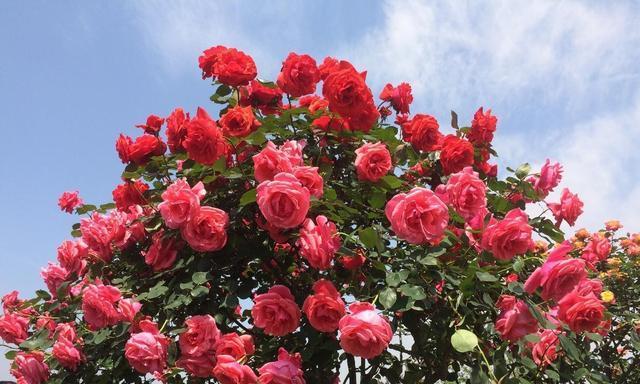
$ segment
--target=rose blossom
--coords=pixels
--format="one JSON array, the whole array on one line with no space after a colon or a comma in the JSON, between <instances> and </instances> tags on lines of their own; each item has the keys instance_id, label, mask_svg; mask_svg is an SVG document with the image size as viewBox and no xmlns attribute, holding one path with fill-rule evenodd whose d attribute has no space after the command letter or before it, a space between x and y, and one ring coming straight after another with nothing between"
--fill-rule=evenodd
<instances>
[{"instance_id":1,"label":"rose blossom","mask_svg":"<svg viewBox=\"0 0 640 384\"><path fill-rule=\"evenodd\" d=\"M467 140L459 138L454 135L448 135L443 138L441 146L440 161L445 175L461 171L466 167L473 165L474 161L474 152L473 145Z\"/></svg>"},{"instance_id":2,"label":"rose blossom","mask_svg":"<svg viewBox=\"0 0 640 384\"><path fill-rule=\"evenodd\" d=\"M253 156L254 170L254 177L259 183L268 180L273 180L276 174L283 172L291 173L293 170L293 166L289 157L285 153L278 149L273 142L269 141L261 152Z\"/></svg>"},{"instance_id":3,"label":"rose blossom","mask_svg":"<svg viewBox=\"0 0 640 384\"><path fill-rule=\"evenodd\" d=\"M142 304L131 298L126 299L121 299L118 303L118 312L122 315L122 320L126 321L130 323L134 323L135 318L141 309L142 308Z\"/></svg>"},{"instance_id":4,"label":"rose blossom","mask_svg":"<svg viewBox=\"0 0 640 384\"><path fill-rule=\"evenodd\" d=\"M315 223L310 217L305 220L300 231L300 236L296 244L299 248L300 255L306 259L312 267L321 270L325 270L329 268L335 254L341 245L341 241L336 229L336 225L322 215L316 217Z\"/></svg>"},{"instance_id":5,"label":"rose blossom","mask_svg":"<svg viewBox=\"0 0 640 384\"><path fill-rule=\"evenodd\" d=\"M294 167L303 165L303 150L306 145L306 140L288 140L281 144L278 149L287 156L289 160Z\"/></svg>"},{"instance_id":6,"label":"rose blossom","mask_svg":"<svg viewBox=\"0 0 640 384\"><path fill-rule=\"evenodd\" d=\"M185 178L175 180L162 194L163 202L158 205L159 210L167 227L174 229L180 228L183 225L190 219L195 217L199 214L200 208L200 201L206 194L203 183L199 182L191 188Z\"/></svg>"},{"instance_id":7,"label":"rose blossom","mask_svg":"<svg viewBox=\"0 0 640 384\"><path fill-rule=\"evenodd\" d=\"M160 132L161 128L164 123L164 119L156 115L151 114L147 118L145 124L136 125L137 129L138 128L144 129L145 133L152 134L156 134Z\"/></svg>"},{"instance_id":8,"label":"rose blossom","mask_svg":"<svg viewBox=\"0 0 640 384\"><path fill-rule=\"evenodd\" d=\"M539 366L546 366L556 360L557 356L557 347L559 344L559 339L558 337L559 331L549 329L545 329L537 333L540 338L538 342L531 344L532 359Z\"/></svg>"},{"instance_id":9,"label":"rose blossom","mask_svg":"<svg viewBox=\"0 0 640 384\"><path fill-rule=\"evenodd\" d=\"M233 357L234 359L239 360L248 355L252 355L255 351L255 348L252 336L248 334L240 335L234 332L232 332L221 336L217 342L215 348L215 353L216 357L223 355L228 355Z\"/></svg>"},{"instance_id":10,"label":"rose blossom","mask_svg":"<svg viewBox=\"0 0 640 384\"><path fill-rule=\"evenodd\" d=\"M230 86L246 85L257 76L257 69L254 60L247 54L234 48L229 48L222 46L216 46L205 50L199 58L199 65L202 70L202 78L212 77L213 79L217 78L220 83Z\"/></svg>"},{"instance_id":11,"label":"rose blossom","mask_svg":"<svg viewBox=\"0 0 640 384\"><path fill-rule=\"evenodd\" d=\"M46 382L49 377L49 367L44 361L44 354L39 351L34 351L27 353L19 351L14 360L12 370L11 368L11 373L17 380L18 384L40 384Z\"/></svg>"},{"instance_id":12,"label":"rose blossom","mask_svg":"<svg viewBox=\"0 0 640 384\"><path fill-rule=\"evenodd\" d=\"M167 124L166 134L167 136L167 143L171 152L174 153L180 152L185 150L183 143L187 134L186 124L191 120L189 114L184 112L183 108L177 108L166 118Z\"/></svg>"},{"instance_id":13,"label":"rose blossom","mask_svg":"<svg viewBox=\"0 0 640 384\"><path fill-rule=\"evenodd\" d=\"M340 319L339 324L340 338L340 345L344 351L350 354L364 358L369 359L373 358L381 354L387 347L392 338L393 334L392 330L387 319L377 313L373 305L365 302L354 302L349 307L350 314L346 315Z\"/></svg>"},{"instance_id":14,"label":"rose blossom","mask_svg":"<svg viewBox=\"0 0 640 384\"><path fill-rule=\"evenodd\" d=\"M129 137L121 134L116 142L116 149L120 158L123 163L133 163L139 165L144 165L154 156L158 156L163 155L166 150L166 144L158 137L148 134L144 134L133 140Z\"/></svg>"},{"instance_id":15,"label":"rose blossom","mask_svg":"<svg viewBox=\"0 0 640 384\"><path fill-rule=\"evenodd\" d=\"M128 211L130 206L137 205L143 205L147 204L144 194L149 188L149 186L141 180L136 180L132 182L128 181L119 185L112 191L112 196L118 210L123 211Z\"/></svg>"},{"instance_id":16,"label":"rose blossom","mask_svg":"<svg viewBox=\"0 0 640 384\"><path fill-rule=\"evenodd\" d=\"M189 375L201 378L207 378L212 377L216 361L215 357L211 351L204 354L196 355L182 354L176 362L176 366L177 366L185 370Z\"/></svg>"},{"instance_id":17,"label":"rose blossom","mask_svg":"<svg viewBox=\"0 0 640 384\"><path fill-rule=\"evenodd\" d=\"M251 311L255 326L264 330L265 333L272 336L283 336L293 332L298 328L301 314L300 310L293 296L287 287L280 285L274 285L265 293L255 296L254 300L254 305Z\"/></svg>"},{"instance_id":18,"label":"rose blossom","mask_svg":"<svg viewBox=\"0 0 640 384\"><path fill-rule=\"evenodd\" d=\"M19 299L19 293L16 289L4 295L1 299L3 311L7 314L12 312L19 306L24 302Z\"/></svg>"},{"instance_id":19,"label":"rose blossom","mask_svg":"<svg viewBox=\"0 0 640 384\"><path fill-rule=\"evenodd\" d=\"M478 177L478 173L474 172L472 167L465 167L462 171L451 175L446 185L439 185L436 192L442 200L453 207L455 211L467 221L486 211L486 187L483 181Z\"/></svg>"},{"instance_id":20,"label":"rose blossom","mask_svg":"<svg viewBox=\"0 0 640 384\"><path fill-rule=\"evenodd\" d=\"M413 244L422 244L429 243L435 245L439 243L443 236L449 220L449 214L446 206L430 189L416 187L407 193L401 193L396 195L386 204L385 211L386 217L390 222L393 230L399 238Z\"/></svg>"},{"instance_id":21,"label":"rose blossom","mask_svg":"<svg viewBox=\"0 0 640 384\"><path fill-rule=\"evenodd\" d=\"M283 92L287 93L292 97L298 97L315 92L316 86L320 79L320 74L315 60L310 56L305 54L301 55L291 52L284 61L280 72L277 79L277 84Z\"/></svg>"},{"instance_id":22,"label":"rose blossom","mask_svg":"<svg viewBox=\"0 0 640 384\"><path fill-rule=\"evenodd\" d=\"M306 384L303 374L301 362L301 358L299 353L291 354L283 348L281 347L278 352L278 360L276 361L267 363L258 369L260 375L258 379L258 384Z\"/></svg>"},{"instance_id":23,"label":"rose blossom","mask_svg":"<svg viewBox=\"0 0 640 384\"><path fill-rule=\"evenodd\" d=\"M10 313L6 313L2 316L0 316L0 338L8 343L15 344L20 344L26 340L29 336L27 332L29 325L29 318L21 316L17 314Z\"/></svg>"},{"instance_id":24,"label":"rose blossom","mask_svg":"<svg viewBox=\"0 0 640 384\"><path fill-rule=\"evenodd\" d=\"M192 355L202 355L214 350L216 344L221 334L213 317L209 315L199 315L197 316L192 316L185 321L185 325L187 330L180 335L179 341L181 353Z\"/></svg>"},{"instance_id":25,"label":"rose blossom","mask_svg":"<svg viewBox=\"0 0 640 384\"><path fill-rule=\"evenodd\" d=\"M202 252L210 252L217 251L223 248L227 241L227 236L226 229L229 223L229 218L226 212L217 208L207 206L203 206L197 216L187 222L187 224L181 228L181 234L183 239L189 244L192 249Z\"/></svg>"},{"instance_id":26,"label":"rose blossom","mask_svg":"<svg viewBox=\"0 0 640 384\"><path fill-rule=\"evenodd\" d=\"M561 194L560 201L559 203L546 203L552 212L556 220L556 226L559 226L563 219L565 221L571 226L575 225L575 222L582 213L583 203L576 194L571 193L568 188L564 188Z\"/></svg>"},{"instance_id":27,"label":"rose blossom","mask_svg":"<svg viewBox=\"0 0 640 384\"><path fill-rule=\"evenodd\" d=\"M590 236L589 242L584 248L582 252L581 257L591 265L592 265L600 261L603 261L607 259L611 251L612 247L611 242L603 234L599 233L595 233Z\"/></svg>"},{"instance_id":28,"label":"rose blossom","mask_svg":"<svg viewBox=\"0 0 640 384\"><path fill-rule=\"evenodd\" d=\"M274 177L273 181L264 181L259 184L257 188L257 203L262 214L269 223L279 228L293 228L299 226L304 220L308 212L310 205L310 193L308 189L304 187L294 175L286 173L279 173Z\"/></svg>"},{"instance_id":29,"label":"rose blossom","mask_svg":"<svg viewBox=\"0 0 640 384\"><path fill-rule=\"evenodd\" d=\"M311 195L320 198L323 196L323 179L318 172L318 167L304 166L299 166L294 168L293 175L299 180L302 185L308 189Z\"/></svg>"},{"instance_id":30,"label":"rose blossom","mask_svg":"<svg viewBox=\"0 0 640 384\"><path fill-rule=\"evenodd\" d=\"M574 247L566 240L551 251L544 264L536 269L526 281L524 286L525 292L532 293L539 287L543 288L541 296L544 300L552 299L557 302L565 295L570 292L582 281L587 278L587 273L585 269L585 264L583 260L565 257Z\"/></svg>"},{"instance_id":31,"label":"rose blossom","mask_svg":"<svg viewBox=\"0 0 640 384\"><path fill-rule=\"evenodd\" d=\"M167 365L168 347L171 341L159 332L156 324L148 320L144 320L139 323L140 332L134 334L130 337L125 346L125 356L131 366L140 373L149 373L162 372Z\"/></svg>"},{"instance_id":32,"label":"rose blossom","mask_svg":"<svg viewBox=\"0 0 640 384\"><path fill-rule=\"evenodd\" d=\"M511 259L516 255L523 254L533 248L534 244L532 238L532 229L528 222L528 218L525 212L518 208L515 208L508 212L503 219L489 224L482 235L482 240L481 245L483 249L492 253L496 259L507 260Z\"/></svg>"},{"instance_id":33,"label":"rose blossom","mask_svg":"<svg viewBox=\"0 0 640 384\"><path fill-rule=\"evenodd\" d=\"M88 246L81 240L74 241L66 240L57 248L57 259L61 266L71 273L75 273L78 275L82 274L86 265L86 261L85 259L88 253Z\"/></svg>"},{"instance_id":34,"label":"rose blossom","mask_svg":"<svg viewBox=\"0 0 640 384\"><path fill-rule=\"evenodd\" d=\"M75 371L83 359L83 356L79 349L74 345L73 339L69 339L65 337L58 337L58 340L54 343L52 351L53 355L60 364L64 367L72 371Z\"/></svg>"},{"instance_id":35,"label":"rose blossom","mask_svg":"<svg viewBox=\"0 0 640 384\"><path fill-rule=\"evenodd\" d=\"M222 384L254 384L257 382L257 378L252 369L248 366L240 364L231 356L224 355L217 356L217 363L213 371L214 377Z\"/></svg>"},{"instance_id":36,"label":"rose blossom","mask_svg":"<svg viewBox=\"0 0 640 384\"><path fill-rule=\"evenodd\" d=\"M393 166L390 153L384 143L379 142L377 143L367 143L355 150L356 156L355 163L358 179L361 181L366 181L377 182L391 170Z\"/></svg>"},{"instance_id":37,"label":"rose blossom","mask_svg":"<svg viewBox=\"0 0 640 384\"><path fill-rule=\"evenodd\" d=\"M411 91L411 86L407 83L403 82L396 87L394 87L389 83L387 83L381 92L379 98L384 101L390 102L396 113L403 114L408 114L410 105L413 101L413 97Z\"/></svg>"},{"instance_id":38,"label":"rose blossom","mask_svg":"<svg viewBox=\"0 0 640 384\"><path fill-rule=\"evenodd\" d=\"M475 144L483 144L490 143L493 139L497 123L497 117L492 115L489 108L485 113L482 106L474 113L474 119L472 120L471 129L468 135L468 140Z\"/></svg>"},{"instance_id":39,"label":"rose blossom","mask_svg":"<svg viewBox=\"0 0 640 384\"><path fill-rule=\"evenodd\" d=\"M439 125L437 121L433 116L422 114L416 114L413 119L401 125L402 127L402 131L403 139L411 144L417 151L433 151L439 148L439 145L443 135L439 131Z\"/></svg>"},{"instance_id":40,"label":"rose blossom","mask_svg":"<svg viewBox=\"0 0 640 384\"><path fill-rule=\"evenodd\" d=\"M152 237L152 244L146 251L142 253L145 259L145 263L150 266L151 266L154 271L158 271L168 269L172 267L176 259L178 251L178 245L177 247L178 240L174 237L167 237L163 231L157 231Z\"/></svg>"},{"instance_id":41,"label":"rose blossom","mask_svg":"<svg viewBox=\"0 0 640 384\"><path fill-rule=\"evenodd\" d=\"M264 114L275 114L282 105L282 90L276 86L273 88L268 87L256 80L252 80L248 86L241 88L239 105L244 106L251 106L259 109Z\"/></svg>"},{"instance_id":42,"label":"rose blossom","mask_svg":"<svg viewBox=\"0 0 640 384\"><path fill-rule=\"evenodd\" d=\"M535 333L538 329L538 323L531 313L526 303L510 295L501 295L495 305L501 310L495 324L495 329L503 340L514 342L531 333Z\"/></svg>"},{"instance_id":43,"label":"rose blossom","mask_svg":"<svg viewBox=\"0 0 640 384\"><path fill-rule=\"evenodd\" d=\"M545 197L561 182L563 169L561 165L557 162L552 164L549 159L546 159L545 163L542 167L539 176L534 176L529 180L533 183L533 187L540 196Z\"/></svg>"},{"instance_id":44,"label":"rose blossom","mask_svg":"<svg viewBox=\"0 0 640 384\"><path fill-rule=\"evenodd\" d=\"M65 191L59 198L58 205L63 212L72 213L75 208L82 205L83 201L79 196L79 191Z\"/></svg>"},{"instance_id":45,"label":"rose blossom","mask_svg":"<svg viewBox=\"0 0 640 384\"><path fill-rule=\"evenodd\" d=\"M219 123L223 131L227 136L236 137L243 137L247 136L259 127L262 124L256 119L252 109L250 106L246 107L236 106L231 108L223 115L219 121Z\"/></svg>"},{"instance_id":46,"label":"rose blossom","mask_svg":"<svg viewBox=\"0 0 640 384\"><path fill-rule=\"evenodd\" d=\"M314 294L307 297L303 305L303 311L314 328L321 332L335 332L338 328L339 321L346 314L345 304L333 284L329 281L321 279L314 283L313 288Z\"/></svg>"},{"instance_id":47,"label":"rose blossom","mask_svg":"<svg viewBox=\"0 0 640 384\"><path fill-rule=\"evenodd\" d=\"M81 219L80 224L80 230L82 234L82 239L89 248L91 256L95 256L102 261L107 262L111 260L113 253L113 247L126 247L135 234L133 228L127 228L130 223L130 215L126 213L118 211L112 211L105 215L95 212L88 218Z\"/></svg>"},{"instance_id":48,"label":"rose blossom","mask_svg":"<svg viewBox=\"0 0 640 384\"><path fill-rule=\"evenodd\" d=\"M97 285L91 284L86 286L82 294L82 308L84 315L84 319L88 324L90 329L95 330L101 329L107 326L115 325L122 319L120 314L116 307L117 302L121 299L121 294L118 288L110 285Z\"/></svg>"},{"instance_id":49,"label":"rose blossom","mask_svg":"<svg viewBox=\"0 0 640 384\"><path fill-rule=\"evenodd\" d=\"M197 111L196 117L185 123L187 132L186 137L182 143L190 159L205 165L212 165L220 158L226 155L228 147L221 131L205 110L199 107Z\"/></svg>"},{"instance_id":50,"label":"rose blossom","mask_svg":"<svg viewBox=\"0 0 640 384\"><path fill-rule=\"evenodd\" d=\"M69 272L58 264L56 264L49 262L47 267L41 269L41 276L45 283L53 298L57 297L58 290L61 286L69 277Z\"/></svg>"},{"instance_id":51,"label":"rose blossom","mask_svg":"<svg viewBox=\"0 0 640 384\"><path fill-rule=\"evenodd\" d=\"M571 292L565 295L558 303L559 307L558 316L559 320L567 324L571 330L577 333L584 331L591 332L599 326L604 317L604 306L601 301L593 292L580 292L579 286Z\"/></svg>"}]
</instances>

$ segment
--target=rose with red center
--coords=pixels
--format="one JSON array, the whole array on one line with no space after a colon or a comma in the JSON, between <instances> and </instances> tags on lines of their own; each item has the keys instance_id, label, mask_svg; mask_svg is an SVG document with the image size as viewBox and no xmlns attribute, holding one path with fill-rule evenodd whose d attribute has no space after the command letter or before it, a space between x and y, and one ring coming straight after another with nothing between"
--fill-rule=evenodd
<instances>
[{"instance_id":1,"label":"rose with red center","mask_svg":"<svg viewBox=\"0 0 640 384\"><path fill-rule=\"evenodd\" d=\"M167 227L174 229L180 228L190 220L198 216L200 212L200 200L205 197L206 192L203 183L199 182L191 188L185 179L176 179L161 195L163 201L157 206Z\"/></svg>"},{"instance_id":2,"label":"rose with red center","mask_svg":"<svg viewBox=\"0 0 640 384\"><path fill-rule=\"evenodd\" d=\"M386 349L392 338L393 334L392 330L387 319L377 313L373 304L362 302L355 302L349 306L350 314L346 315L340 319L339 324L340 338L340 345L344 351L350 354L364 358L369 359L373 358L379 355Z\"/></svg>"},{"instance_id":3,"label":"rose with red center","mask_svg":"<svg viewBox=\"0 0 640 384\"><path fill-rule=\"evenodd\" d=\"M304 221L310 206L310 193L308 189L302 185L294 175L286 173L280 173L276 175L272 181L264 181L257 186L257 201L260 211L268 222L278 228L293 228L299 226Z\"/></svg>"},{"instance_id":4,"label":"rose with red center","mask_svg":"<svg viewBox=\"0 0 640 384\"><path fill-rule=\"evenodd\" d=\"M278 76L277 81L278 86L286 93L293 97L298 97L315 92L316 86L320 79L320 73L317 67L316 61L310 56L305 54L301 55L292 52L287 57L283 63L282 68Z\"/></svg>"},{"instance_id":5,"label":"rose with red center","mask_svg":"<svg viewBox=\"0 0 640 384\"><path fill-rule=\"evenodd\" d=\"M202 77L203 79L211 77L215 78L218 74L214 72L214 66L220 59L220 54L228 49L222 45L207 48L199 58L199 66L202 71Z\"/></svg>"},{"instance_id":6,"label":"rose with red center","mask_svg":"<svg viewBox=\"0 0 640 384\"><path fill-rule=\"evenodd\" d=\"M18 352L13 362L11 373L17 380L18 384L40 384L46 382L49 377L49 366L44 362L45 357L43 353L38 351L33 351L28 353L22 352Z\"/></svg>"},{"instance_id":7,"label":"rose with red center","mask_svg":"<svg viewBox=\"0 0 640 384\"><path fill-rule=\"evenodd\" d=\"M190 120L189 114L184 112L183 108L177 108L166 118L167 124L166 134L167 136L167 143L172 153L180 152L185 150L183 143L187 135L187 124Z\"/></svg>"},{"instance_id":8,"label":"rose with red center","mask_svg":"<svg viewBox=\"0 0 640 384\"><path fill-rule=\"evenodd\" d=\"M532 228L528 223L528 218L525 212L520 209L516 208L508 212L503 220L493 220L487 227L482 235L481 245L483 249L492 253L495 258L502 260L510 260L516 255L521 255L533 248L534 244L532 238Z\"/></svg>"},{"instance_id":9,"label":"rose with red center","mask_svg":"<svg viewBox=\"0 0 640 384\"><path fill-rule=\"evenodd\" d=\"M181 229L182 238L189 244L192 249L202 252L211 252L219 250L223 248L227 241L227 234L226 229L229 223L229 218L226 212L217 208L205 206L200 209L199 214L187 222Z\"/></svg>"},{"instance_id":10,"label":"rose with red center","mask_svg":"<svg viewBox=\"0 0 640 384\"><path fill-rule=\"evenodd\" d=\"M311 324L315 329L321 332L333 332L337 330L340 319L346 314L345 304L333 284L329 281L321 279L314 284L313 289L314 294L307 297L303 305L303 311Z\"/></svg>"},{"instance_id":11,"label":"rose with red center","mask_svg":"<svg viewBox=\"0 0 640 384\"><path fill-rule=\"evenodd\" d=\"M223 131L227 136L236 137L243 137L247 136L259 127L262 124L256 119L252 109L250 106L246 107L236 106L229 109L222 117L219 121L219 123Z\"/></svg>"},{"instance_id":12,"label":"rose with red center","mask_svg":"<svg viewBox=\"0 0 640 384\"><path fill-rule=\"evenodd\" d=\"M377 182L391 170L393 166L390 154L385 144L379 142L377 143L367 143L355 150L356 156L355 163L358 179L362 181L366 181Z\"/></svg>"},{"instance_id":13,"label":"rose with red center","mask_svg":"<svg viewBox=\"0 0 640 384\"><path fill-rule=\"evenodd\" d=\"M144 134L140 136L133 141L130 137L121 134L116 143L116 148L118 152L119 156L123 163L133 163L139 165L144 165L154 156L159 156L164 154L166 150L166 144L159 138L150 134Z\"/></svg>"},{"instance_id":14,"label":"rose with red center","mask_svg":"<svg viewBox=\"0 0 640 384\"><path fill-rule=\"evenodd\" d=\"M538 323L531 313L526 303L510 295L502 295L496 303L496 307L500 309L500 313L496 321L495 326L496 331L500 336L504 340L515 342L527 335L531 333L535 333L538 329Z\"/></svg>"},{"instance_id":15,"label":"rose with red center","mask_svg":"<svg viewBox=\"0 0 640 384\"><path fill-rule=\"evenodd\" d=\"M571 226L575 225L576 220L583 212L583 203L576 194L571 193L568 188L564 188L561 194L559 203L547 203L547 205L552 212L556 220L556 224L558 227L563 220L567 222Z\"/></svg>"},{"instance_id":16,"label":"rose with red center","mask_svg":"<svg viewBox=\"0 0 640 384\"><path fill-rule=\"evenodd\" d=\"M256 80L252 80L248 86L241 88L240 95L239 105L244 106L251 106L260 110L264 114L275 114L282 106L282 91L277 86L269 87Z\"/></svg>"},{"instance_id":17,"label":"rose with red center","mask_svg":"<svg viewBox=\"0 0 640 384\"><path fill-rule=\"evenodd\" d=\"M134 334L130 337L125 346L125 356L131 366L140 373L150 373L161 372L166 368L167 364L168 348L170 341L168 338L160 333L156 324L148 320L144 320L139 323L140 332Z\"/></svg>"},{"instance_id":18,"label":"rose with red center","mask_svg":"<svg viewBox=\"0 0 640 384\"><path fill-rule=\"evenodd\" d=\"M396 87L389 83L385 85L379 96L380 99L384 101L390 102L391 105L398 114L408 114L410 105L413 101L413 97L411 91L411 86L407 83L403 82Z\"/></svg>"},{"instance_id":19,"label":"rose with red center","mask_svg":"<svg viewBox=\"0 0 640 384\"><path fill-rule=\"evenodd\" d=\"M121 315L116 306L121 297L121 292L117 287L106 285L97 285L91 284L86 286L82 293L82 308L84 315L84 319L92 330L98 330L108 326L114 325L122 320Z\"/></svg>"},{"instance_id":20,"label":"rose with red center","mask_svg":"<svg viewBox=\"0 0 640 384\"><path fill-rule=\"evenodd\" d=\"M252 316L255 326L264 330L265 333L272 336L283 336L293 332L298 328L301 314L300 310L293 296L287 287L280 285L276 285L270 288L268 292L258 295L253 299L254 305L251 311Z\"/></svg>"},{"instance_id":21,"label":"rose with red center","mask_svg":"<svg viewBox=\"0 0 640 384\"><path fill-rule=\"evenodd\" d=\"M465 167L462 171L451 175L446 185L439 185L436 192L441 198L445 202L453 207L455 211L467 221L475 217L480 213L486 212L486 187L483 181L479 178L477 173L470 167Z\"/></svg>"},{"instance_id":22,"label":"rose with red center","mask_svg":"<svg viewBox=\"0 0 640 384\"><path fill-rule=\"evenodd\" d=\"M310 217L306 219L300 231L300 236L296 244L299 248L300 255L307 260L312 267L321 270L327 270L330 266L335 254L342 244L335 224L328 220L325 216L320 215L316 217L315 223Z\"/></svg>"},{"instance_id":23,"label":"rose with red center","mask_svg":"<svg viewBox=\"0 0 640 384\"><path fill-rule=\"evenodd\" d=\"M449 218L448 207L430 190L425 188L417 187L406 193L401 193L396 195L386 204L385 211L386 217L390 222L393 230L399 238L413 244L424 244L429 243L435 245L439 243L443 237Z\"/></svg>"},{"instance_id":24,"label":"rose with red center","mask_svg":"<svg viewBox=\"0 0 640 384\"><path fill-rule=\"evenodd\" d=\"M579 286L571 292L565 295L559 302L558 319L568 325L571 330L577 333L585 331L592 332L599 326L604 317L605 308L600 299L592 292L580 292Z\"/></svg>"},{"instance_id":25,"label":"rose with red center","mask_svg":"<svg viewBox=\"0 0 640 384\"><path fill-rule=\"evenodd\" d=\"M160 132L161 128L165 121L164 119L154 114L148 116L145 124L136 125L136 127L143 129L148 134L156 135Z\"/></svg>"},{"instance_id":26,"label":"rose with red center","mask_svg":"<svg viewBox=\"0 0 640 384\"><path fill-rule=\"evenodd\" d=\"M448 135L444 137L441 145L440 160L444 174L448 175L453 173L462 171L466 167L473 165L474 161L474 151L473 146L469 141L459 138L454 135Z\"/></svg>"},{"instance_id":27,"label":"rose with red center","mask_svg":"<svg viewBox=\"0 0 640 384\"><path fill-rule=\"evenodd\" d=\"M401 124L403 139L411 144L416 150L423 151L433 151L440 148L439 147L442 136L439 130L439 125L437 121L433 116L422 114L416 114L411 120Z\"/></svg>"},{"instance_id":28,"label":"rose with red center","mask_svg":"<svg viewBox=\"0 0 640 384\"><path fill-rule=\"evenodd\" d=\"M79 191L64 191L58 200L58 205L63 212L72 213L74 209L83 204L83 200L79 196Z\"/></svg>"},{"instance_id":29,"label":"rose with red center","mask_svg":"<svg viewBox=\"0 0 640 384\"><path fill-rule=\"evenodd\" d=\"M228 147L223 136L222 132L204 109L198 107L196 117L185 123L187 132L186 137L182 143L189 157L193 160L206 165L212 165L220 158L226 155Z\"/></svg>"},{"instance_id":30,"label":"rose with red center","mask_svg":"<svg viewBox=\"0 0 640 384\"><path fill-rule=\"evenodd\" d=\"M223 355L228 355L233 357L234 359L239 360L243 359L246 355L251 355L255 352L255 348L252 336L247 334L239 335L234 332L232 333L225 334L216 342L215 353L216 357Z\"/></svg>"},{"instance_id":31,"label":"rose with red center","mask_svg":"<svg viewBox=\"0 0 640 384\"><path fill-rule=\"evenodd\" d=\"M122 184L119 184L112 192L112 196L117 208L122 211L128 211L130 206L135 205L143 205L147 204L144 194L149 188L149 186L141 180L136 180L132 182L128 181Z\"/></svg>"},{"instance_id":32,"label":"rose with red center","mask_svg":"<svg viewBox=\"0 0 640 384\"><path fill-rule=\"evenodd\" d=\"M233 48L229 48L222 46L216 46L205 50L199 58L199 65L202 70L202 78L212 77L222 83L231 86L246 85L257 76L257 69L255 63L251 57L243 52Z\"/></svg>"},{"instance_id":33,"label":"rose with red center","mask_svg":"<svg viewBox=\"0 0 640 384\"><path fill-rule=\"evenodd\" d=\"M283 348L279 348L277 361L267 363L258 369L260 375L258 379L258 384L305 384L306 382L303 374L300 353L291 354Z\"/></svg>"},{"instance_id":34,"label":"rose with red center","mask_svg":"<svg viewBox=\"0 0 640 384\"><path fill-rule=\"evenodd\" d=\"M497 117L492 115L489 108L485 113L482 106L475 113L472 121L471 128L467 136L470 142L479 145L491 143L493 139L497 123Z\"/></svg>"}]
</instances>

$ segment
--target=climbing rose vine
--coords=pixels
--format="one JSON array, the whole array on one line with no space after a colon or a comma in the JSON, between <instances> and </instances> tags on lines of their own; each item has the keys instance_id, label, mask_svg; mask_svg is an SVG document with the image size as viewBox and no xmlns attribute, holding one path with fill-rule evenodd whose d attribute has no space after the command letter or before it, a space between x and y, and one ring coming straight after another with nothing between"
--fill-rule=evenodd
<instances>
[{"instance_id":1,"label":"climbing rose vine","mask_svg":"<svg viewBox=\"0 0 640 384\"><path fill-rule=\"evenodd\" d=\"M578 194L565 188L555 200L548 193L560 188L563 166L548 159L538 171L525 164L499 178L492 145L499 118L481 107L464 127L452 111L451 128L444 128L433 116L412 111L412 87L405 83L384 86L377 101L366 82L366 70L327 56L319 65L310 55L289 53L275 82L260 80L252 57L236 49L217 46L205 50L198 60L203 77L214 86L210 107L189 111L177 108L164 117L149 115L134 138L121 133L114 146L125 168L113 191L113 202L97 205L85 204L77 191L61 194L60 210L82 216L57 251L57 260L41 270L46 288L27 300L15 291L3 296L0 329L13 375L20 384L59 383L221 383L225 384L378 383L444 383L639 382L640 374L639 276L640 234L624 233L616 220L594 233L581 229L567 237L558 227L563 221L572 226L584 209Z\"/></svg>"}]
</instances>

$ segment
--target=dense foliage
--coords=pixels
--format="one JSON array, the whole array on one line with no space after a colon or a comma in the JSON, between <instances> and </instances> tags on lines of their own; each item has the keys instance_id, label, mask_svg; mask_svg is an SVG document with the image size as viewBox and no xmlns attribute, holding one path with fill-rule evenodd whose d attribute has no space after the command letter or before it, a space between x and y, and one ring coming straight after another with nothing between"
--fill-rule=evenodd
<instances>
[{"instance_id":1,"label":"dense foliage","mask_svg":"<svg viewBox=\"0 0 640 384\"><path fill-rule=\"evenodd\" d=\"M167 118L150 115L136 139L121 134L115 146L124 166L121 183L113 191L114 202L98 206L83 203L77 192L64 192L59 207L83 216L58 249L57 260L41 270L49 291L39 290L33 299L20 299L15 291L4 296L0 336L9 345L12 373L20 383L140 383L160 380L169 383L395 383L473 383L640 382L639 272L640 235L625 234L614 220L595 233L580 230L565 239L559 223L573 225L583 209L579 197L565 188L558 202L547 197L561 183L562 166L548 161L536 172L526 163L500 179L490 158L497 155L491 145L498 119L481 107L466 127L452 111L451 129L441 127L431 115L409 113L413 99L409 84L384 86L377 106L365 75L347 62L326 58L320 66L308 55L289 54L275 83L258 79L253 58L240 51L216 45L199 57L203 78L212 80L216 119L200 107L193 116L177 107ZM537 204L541 213L531 218L527 213Z\"/></svg>"}]
</instances>

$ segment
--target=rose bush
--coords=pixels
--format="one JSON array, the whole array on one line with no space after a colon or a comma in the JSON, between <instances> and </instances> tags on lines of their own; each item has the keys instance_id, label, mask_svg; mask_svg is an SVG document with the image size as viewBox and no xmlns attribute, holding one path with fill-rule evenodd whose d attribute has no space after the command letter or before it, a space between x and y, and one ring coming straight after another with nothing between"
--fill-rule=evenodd
<instances>
[{"instance_id":1,"label":"rose bush","mask_svg":"<svg viewBox=\"0 0 640 384\"><path fill-rule=\"evenodd\" d=\"M498 179L492 143L499 119L490 110L478 109L468 126L461 126L452 111L451 128L446 130L431 114L408 114L413 100L410 84L385 85L377 105L363 70L329 56L319 64L309 55L290 53L275 82L260 80L252 57L236 49L218 46L205 50L199 60L202 77L213 82L212 106L189 113L178 107L164 117L150 114L137 138L119 135L115 151L125 165L121 180L114 181L113 202L100 205L85 204L77 192L65 192L58 202L61 210L83 216L57 250L58 263L50 263L41 273L47 289L26 300L14 291L3 296L0 336L10 349L11 372L21 384L58 383L296 383L443 383L638 382L640 375L639 277L640 234L622 233L621 224L613 220L594 233L582 229L567 237L558 227L563 221L572 226L584 209L578 194L563 188L559 201L547 197L561 183L562 166L547 160L538 172L525 164Z\"/></svg>"}]
</instances>

